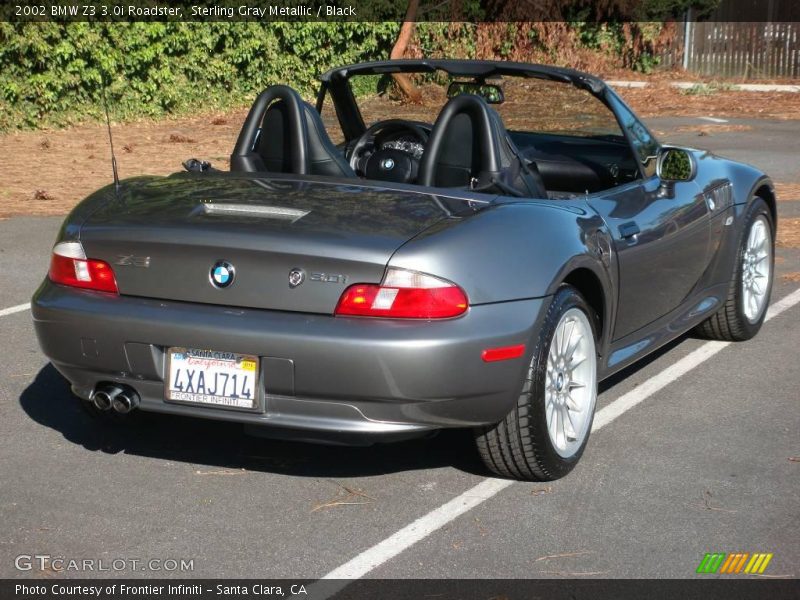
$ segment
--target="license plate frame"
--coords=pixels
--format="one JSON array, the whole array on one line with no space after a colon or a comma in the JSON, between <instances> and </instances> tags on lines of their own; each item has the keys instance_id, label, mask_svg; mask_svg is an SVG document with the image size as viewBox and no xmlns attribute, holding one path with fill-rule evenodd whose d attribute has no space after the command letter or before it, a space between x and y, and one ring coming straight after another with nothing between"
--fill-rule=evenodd
<instances>
[{"instance_id":1,"label":"license plate frame","mask_svg":"<svg viewBox=\"0 0 800 600\"><path fill-rule=\"evenodd\" d=\"M164 395L164 402L172 404L176 404L220 410L226 410L250 412L263 412L263 398L262 371L259 357L251 354L175 346L165 348ZM210 357L203 356L191 357L202 360L211 360L225 362L236 362L240 364L246 360L254 363L251 385L253 398L250 406L242 406L232 402L227 403L223 402L202 401L172 396L173 392L184 394L189 393L173 389L173 358L175 354L187 355L191 353L208 353ZM235 356L233 360L226 358L214 358L215 355L220 356ZM232 401L235 396L218 396ZM240 368L235 372L242 373L251 370ZM202 394L203 396L213 396L208 394ZM201 364L196 367L201 368Z\"/></svg>"}]
</instances>

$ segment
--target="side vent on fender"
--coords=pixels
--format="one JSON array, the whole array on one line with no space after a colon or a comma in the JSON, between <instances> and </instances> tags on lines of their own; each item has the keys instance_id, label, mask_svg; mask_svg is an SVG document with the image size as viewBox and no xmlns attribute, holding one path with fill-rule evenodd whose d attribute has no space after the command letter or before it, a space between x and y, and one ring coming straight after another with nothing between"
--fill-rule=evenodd
<instances>
[{"instance_id":1,"label":"side vent on fender","mask_svg":"<svg viewBox=\"0 0 800 600\"><path fill-rule=\"evenodd\" d=\"M721 212L733 205L733 190L730 182L726 182L705 191L704 195L710 211L716 213Z\"/></svg>"}]
</instances>

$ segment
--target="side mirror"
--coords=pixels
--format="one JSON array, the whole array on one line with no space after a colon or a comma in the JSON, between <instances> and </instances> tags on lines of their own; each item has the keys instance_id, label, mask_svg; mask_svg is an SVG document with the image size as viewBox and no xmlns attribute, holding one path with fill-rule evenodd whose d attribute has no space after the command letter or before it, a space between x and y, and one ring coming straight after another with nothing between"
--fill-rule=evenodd
<instances>
[{"instance_id":1,"label":"side mirror","mask_svg":"<svg viewBox=\"0 0 800 600\"><path fill-rule=\"evenodd\" d=\"M695 176L696 172L696 165L693 157L688 150L675 147L664 147L660 152L657 162L657 174L663 183L670 183L688 181L692 180Z\"/></svg>"}]
</instances>

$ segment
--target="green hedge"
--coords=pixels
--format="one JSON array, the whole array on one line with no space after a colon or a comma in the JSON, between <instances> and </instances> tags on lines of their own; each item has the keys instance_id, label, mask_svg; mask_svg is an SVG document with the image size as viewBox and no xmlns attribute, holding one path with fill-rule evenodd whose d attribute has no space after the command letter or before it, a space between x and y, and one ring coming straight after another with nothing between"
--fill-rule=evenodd
<instances>
[{"instance_id":1,"label":"green hedge","mask_svg":"<svg viewBox=\"0 0 800 600\"><path fill-rule=\"evenodd\" d=\"M0 22L0 130L61 125L102 115L102 82L106 81L109 106L114 118L125 119L141 116L156 116L249 103L258 91L275 82L290 84L309 96L314 92L316 75L332 66L388 56L399 29L398 23L176 23L41 23L13 24Z\"/></svg>"},{"instance_id":2,"label":"green hedge","mask_svg":"<svg viewBox=\"0 0 800 600\"><path fill-rule=\"evenodd\" d=\"M102 94L105 86L110 110L115 119L160 116L250 104L256 93L273 83L287 83L310 97L316 88L316 75L336 65L388 57L401 25L396 22L352 22L322 23L195 22L19 23L0 22L0 130L62 125L102 115ZM592 11L576 10L561 43L557 40L537 40L535 31L526 32L524 24L508 23L498 29L471 23L419 22L411 55L424 56L513 58L516 47L531 48L519 59L571 65L570 43L574 41L603 60L622 61L622 66L644 70L653 67L656 47L652 44L661 27L652 23L595 23ZM677 13L690 5L712 7L720 0L645 0L643 5L664 14ZM463 0L461 4L477 11L476 18L481 16L479 0ZM493 5L514 7L516 0L497 0ZM584 0L564 0L582 7ZM606 0L611 6L622 0Z\"/></svg>"}]
</instances>

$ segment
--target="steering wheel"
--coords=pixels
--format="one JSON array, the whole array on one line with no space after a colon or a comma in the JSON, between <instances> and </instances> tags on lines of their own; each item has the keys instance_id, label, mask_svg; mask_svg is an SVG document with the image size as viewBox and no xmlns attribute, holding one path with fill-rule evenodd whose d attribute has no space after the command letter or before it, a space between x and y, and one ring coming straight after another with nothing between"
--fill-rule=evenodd
<instances>
[{"instance_id":1,"label":"steering wheel","mask_svg":"<svg viewBox=\"0 0 800 600\"><path fill-rule=\"evenodd\" d=\"M356 173L367 178L402 183L409 183L416 180L419 164L419 160L410 153L405 151L393 148L381 148L375 149L375 140L381 135L386 135L400 132L411 133L423 146L428 140L428 133L420 126L412 122L400 119L390 119L373 124L357 139L350 155L350 165Z\"/></svg>"}]
</instances>

